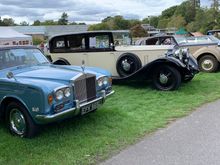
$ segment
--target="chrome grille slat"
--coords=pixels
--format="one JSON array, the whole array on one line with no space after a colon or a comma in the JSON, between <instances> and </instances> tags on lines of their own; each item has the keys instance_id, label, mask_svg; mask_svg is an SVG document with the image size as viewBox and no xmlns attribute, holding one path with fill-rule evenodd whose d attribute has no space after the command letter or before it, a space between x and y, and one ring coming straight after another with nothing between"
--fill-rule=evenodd
<instances>
[{"instance_id":1,"label":"chrome grille slat","mask_svg":"<svg viewBox=\"0 0 220 165\"><path fill-rule=\"evenodd\" d=\"M88 101L93 99L96 98L96 79L95 75L91 74L85 74L79 77L74 81L74 85L75 99L80 101L81 102Z\"/></svg>"},{"instance_id":2,"label":"chrome grille slat","mask_svg":"<svg viewBox=\"0 0 220 165\"><path fill-rule=\"evenodd\" d=\"M89 100L89 101L95 98L96 98L96 77L90 77L86 79L86 83L87 95L87 100Z\"/></svg>"}]
</instances>

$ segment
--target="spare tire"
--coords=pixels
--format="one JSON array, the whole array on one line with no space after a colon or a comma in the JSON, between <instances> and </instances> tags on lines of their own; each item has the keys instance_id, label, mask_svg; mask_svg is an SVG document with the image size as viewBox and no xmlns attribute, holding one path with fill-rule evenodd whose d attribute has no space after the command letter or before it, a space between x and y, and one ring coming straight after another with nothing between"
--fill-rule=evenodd
<instances>
[{"instance_id":1,"label":"spare tire","mask_svg":"<svg viewBox=\"0 0 220 165\"><path fill-rule=\"evenodd\" d=\"M135 54L129 53L125 53L121 55L118 59L116 64L116 68L118 73L121 77L125 77L135 72L141 68L142 66L141 61Z\"/></svg>"}]
</instances>

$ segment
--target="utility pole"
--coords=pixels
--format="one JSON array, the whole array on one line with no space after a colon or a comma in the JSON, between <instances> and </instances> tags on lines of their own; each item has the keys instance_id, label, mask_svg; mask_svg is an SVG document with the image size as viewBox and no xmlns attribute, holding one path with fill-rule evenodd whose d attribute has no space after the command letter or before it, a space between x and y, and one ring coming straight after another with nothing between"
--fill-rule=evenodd
<instances>
[{"instance_id":1,"label":"utility pole","mask_svg":"<svg viewBox=\"0 0 220 165\"><path fill-rule=\"evenodd\" d=\"M219 7L220 5L219 0L210 0L211 2L211 7L215 9L217 11L219 11Z\"/></svg>"},{"instance_id":2,"label":"utility pole","mask_svg":"<svg viewBox=\"0 0 220 165\"><path fill-rule=\"evenodd\" d=\"M195 9L200 8L200 0L190 0L190 1L192 5L194 10L197 10Z\"/></svg>"}]
</instances>

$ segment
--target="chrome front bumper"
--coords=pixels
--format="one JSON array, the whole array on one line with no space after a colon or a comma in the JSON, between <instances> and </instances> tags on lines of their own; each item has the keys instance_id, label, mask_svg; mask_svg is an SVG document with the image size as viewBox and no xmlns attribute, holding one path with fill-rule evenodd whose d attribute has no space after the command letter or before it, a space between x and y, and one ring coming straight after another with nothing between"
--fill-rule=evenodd
<instances>
[{"instance_id":1,"label":"chrome front bumper","mask_svg":"<svg viewBox=\"0 0 220 165\"><path fill-rule=\"evenodd\" d=\"M37 122L37 123L44 124L53 122L57 121L74 116L78 115L79 113L80 115L80 108L87 105L97 102L101 102L100 105L104 103L106 98L107 97L113 94L115 92L113 91L109 92L111 93L106 94L105 91L102 91L102 96L98 98L97 98L94 100L80 104L76 99L76 107L66 110L62 112L57 113L52 115L36 115L35 118Z\"/></svg>"}]
</instances>

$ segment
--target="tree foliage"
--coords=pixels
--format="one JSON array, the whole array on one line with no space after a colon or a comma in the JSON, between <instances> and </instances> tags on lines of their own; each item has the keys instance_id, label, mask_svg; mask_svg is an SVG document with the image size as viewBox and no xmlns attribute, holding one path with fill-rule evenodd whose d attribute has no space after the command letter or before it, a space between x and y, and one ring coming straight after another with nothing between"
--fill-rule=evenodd
<instances>
[{"instance_id":1,"label":"tree foliage","mask_svg":"<svg viewBox=\"0 0 220 165\"><path fill-rule=\"evenodd\" d=\"M15 26L16 25L14 20L11 18L5 18L2 20L0 16L0 26Z\"/></svg>"},{"instance_id":2,"label":"tree foliage","mask_svg":"<svg viewBox=\"0 0 220 165\"><path fill-rule=\"evenodd\" d=\"M131 35L134 37L146 37L148 34L146 30L140 25L142 24L138 24L134 26L129 30L131 31Z\"/></svg>"},{"instance_id":3,"label":"tree foliage","mask_svg":"<svg viewBox=\"0 0 220 165\"><path fill-rule=\"evenodd\" d=\"M67 25L68 23L68 14L64 12L63 12L60 19L58 21L58 25Z\"/></svg>"}]
</instances>

